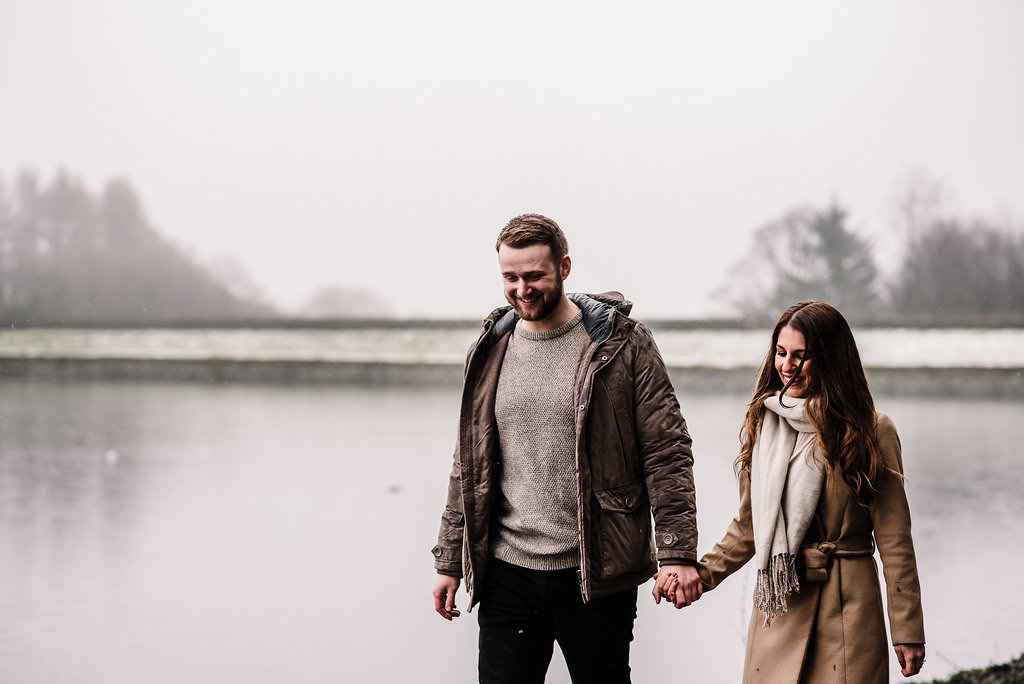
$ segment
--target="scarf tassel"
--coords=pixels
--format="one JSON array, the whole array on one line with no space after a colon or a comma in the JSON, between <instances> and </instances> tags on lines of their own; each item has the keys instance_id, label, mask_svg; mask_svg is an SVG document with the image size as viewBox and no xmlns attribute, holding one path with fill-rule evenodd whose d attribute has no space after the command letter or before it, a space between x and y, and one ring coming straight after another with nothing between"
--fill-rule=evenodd
<instances>
[{"instance_id":1,"label":"scarf tassel","mask_svg":"<svg viewBox=\"0 0 1024 684\"><path fill-rule=\"evenodd\" d=\"M796 556L787 552L773 556L770 560L767 568L758 570L754 592L754 607L764 615L763 627L770 627L771 620L787 612L789 594L799 592L799 583L796 571Z\"/></svg>"}]
</instances>

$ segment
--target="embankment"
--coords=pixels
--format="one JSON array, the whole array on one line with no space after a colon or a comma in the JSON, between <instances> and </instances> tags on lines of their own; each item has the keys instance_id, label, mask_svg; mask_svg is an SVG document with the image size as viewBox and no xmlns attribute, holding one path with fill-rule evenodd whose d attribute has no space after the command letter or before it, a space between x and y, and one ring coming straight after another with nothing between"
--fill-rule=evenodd
<instances>
[{"instance_id":1,"label":"embankment","mask_svg":"<svg viewBox=\"0 0 1024 684\"><path fill-rule=\"evenodd\" d=\"M93 380L118 381L143 380L226 383L342 384L387 385L460 385L462 378L462 366L454 363L412 363L377 361L273 360L209 358L193 359L102 358L60 358L0 357L0 377L26 379L70 381ZM866 369L874 394L892 396L949 396L1024 399L1024 368L919 367ZM722 392L749 393L756 374L755 368L723 368L669 365L670 373L677 390L687 393Z\"/></svg>"},{"instance_id":2,"label":"embankment","mask_svg":"<svg viewBox=\"0 0 1024 684\"><path fill-rule=\"evenodd\" d=\"M961 671L947 679L933 680L929 684L1024 684L1024 654L1007 663L977 669Z\"/></svg>"}]
</instances>

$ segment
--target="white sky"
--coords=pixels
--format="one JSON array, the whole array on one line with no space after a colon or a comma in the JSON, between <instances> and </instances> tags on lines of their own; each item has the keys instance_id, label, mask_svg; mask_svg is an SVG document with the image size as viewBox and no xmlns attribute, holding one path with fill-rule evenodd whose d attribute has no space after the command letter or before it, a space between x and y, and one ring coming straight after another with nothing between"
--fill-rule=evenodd
<instances>
[{"instance_id":1,"label":"white sky","mask_svg":"<svg viewBox=\"0 0 1024 684\"><path fill-rule=\"evenodd\" d=\"M32 167L48 181L59 165L81 176L94 191L114 175L130 178L160 232L205 258L228 253L280 304L296 306L318 286L333 283L376 291L402 315L478 317L503 302L492 241L508 217L532 210L557 219L569 238L574 264L570 291L620 290L636 303L637 316L701 316L719 309L709 295L748 246L748 232L799 203L824 204L835 196L852 210L853 224L875 237L883 264L898 241L889 232L892 196L909 174L921 170L945 184L961 213L1021 217L1024 166L1024 4L1015 0L883 2L563 2L260 0L0 0L0 174Z\"/></svg>"}]
</instances>

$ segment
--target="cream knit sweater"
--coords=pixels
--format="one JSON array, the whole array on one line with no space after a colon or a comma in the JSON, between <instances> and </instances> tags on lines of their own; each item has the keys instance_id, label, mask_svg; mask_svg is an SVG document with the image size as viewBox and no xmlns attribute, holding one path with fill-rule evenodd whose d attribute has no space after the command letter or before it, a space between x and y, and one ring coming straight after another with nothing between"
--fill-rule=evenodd
<instances>
[{"instance_id":1,"label":"cream knit sweater","mask_svg":"<svg viewBox=\"0 0 1024 684\"><path fill-rule=\"evenodd\" d=\"M519 320L508 345L498 381L495 410L501 448L502 470L496 506L492 554L503 561L534 570L558 570L578 566L578 506L575 443L575 409L573 391L577 366L588 339L580 314L555 330L539 333L527 332Z\"/></svg>"}]
</instances>

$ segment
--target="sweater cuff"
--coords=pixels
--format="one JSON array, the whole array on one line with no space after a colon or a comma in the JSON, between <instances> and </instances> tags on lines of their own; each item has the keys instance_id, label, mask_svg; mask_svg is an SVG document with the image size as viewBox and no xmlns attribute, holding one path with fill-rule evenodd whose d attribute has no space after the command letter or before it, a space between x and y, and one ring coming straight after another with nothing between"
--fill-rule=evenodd
<instances>
[{"instance_id":1,"label":"sweater cuff","mask_svg":"<svg viewBox=\"0 0 1024 684\"><path fill-rule=\"evenodd\" d=\"M659 560L659 567L663 567L667 565L696 566L697 564L695 560L683 558L665 558Z\"/></svg>"},{"instance_id":2,"label":"sweater cuff","mask_svg":"<svg viewBox=\"0 0 1024 684\"><path fill-rule=\"evenodd\" d=\"M671 547L660 548L657 553L657 559L660 564L665 564L670 562L680 564L695 565L697 560L696 549L688 549L684 547L677 546Z\"/></svg>"},{"instance_id":3,"label":"sweater cuff","mask_svg":"<svg viewBox=\"0 0 1024 684\"><path fill-rule=\"evenodd\" d=\"M461 571L457 571L446 569L439 568L435 568L437 574L442 575L453 577L461 579L463 575Z\"/></svg>"}]
</instances>

